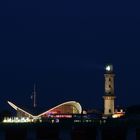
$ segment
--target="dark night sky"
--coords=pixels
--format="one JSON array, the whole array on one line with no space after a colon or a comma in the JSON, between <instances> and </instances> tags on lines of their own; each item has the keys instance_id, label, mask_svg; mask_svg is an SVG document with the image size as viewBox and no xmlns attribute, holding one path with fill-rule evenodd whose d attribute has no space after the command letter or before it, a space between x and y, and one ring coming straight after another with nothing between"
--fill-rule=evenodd
<instances>
[{"instance_id":1,"label":"dark night sky","mask_svg":"<svg viewBox=\"0 0 140 140\"><path fill-rule=\"evenodd\" d=\"M47 2L42 0L33 0L15 1L7 0L9 1L0 2L0 96L0 110L7 108L10 109L6 103L6 99L21 105L26 105L31 106L31 102L30 95L32 94L34 82L37 82L37 87L38 105L44 108L49 108L65 101L72 100L79 101L84 108L102 108L103 101L102 96L104 93L104 67L106 63L112 63L114 66L114 70L116 75L115 82L115 93L117 97L116 105L125 106L140 104L140 21L140 12L139 3L134 2L113 2L101 1L97 2L69 1L56 1L52 0Z\"/></svg>"}]
</instances>

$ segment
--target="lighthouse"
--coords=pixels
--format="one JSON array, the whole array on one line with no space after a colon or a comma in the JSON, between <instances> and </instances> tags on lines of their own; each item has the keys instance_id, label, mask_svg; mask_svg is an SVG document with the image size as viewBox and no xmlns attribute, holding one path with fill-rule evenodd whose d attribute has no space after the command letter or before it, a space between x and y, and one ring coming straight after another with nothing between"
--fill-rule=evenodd
<instances>
[{"instance_id":1,"label":"lighthouse","mask_svg":"<svg viewBox=\"0 0 140 140\"><path fill-rule=\"evenodd\" d=\"M115 98L114 91L114 78L115 74L113 72L113 65L106 65L105 70L105 75L104 73L105 81L105 95L103 96L104 102L104 116L111 117L114 113L114 101L116 97Z\"/></svg>"}]
</instances>

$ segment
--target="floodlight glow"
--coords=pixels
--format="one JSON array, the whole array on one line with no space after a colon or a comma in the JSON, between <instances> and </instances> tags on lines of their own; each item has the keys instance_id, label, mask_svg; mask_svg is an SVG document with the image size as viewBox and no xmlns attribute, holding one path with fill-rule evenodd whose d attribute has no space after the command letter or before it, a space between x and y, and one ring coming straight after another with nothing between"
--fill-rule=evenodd
<instances>
[{"instance_id":1,"label":"floodlight glow","mask_svg":"<svg viewBox=\"0 0 140 140\"><path fill-rule=\"evenodd\" d=\"M106 66L106 70L109 71L111 71L111 66L107 65L109 66Z\"/></svg>"},{"instance_id":2,"label":"floodlight glow","mask_svg":"<svg viewBox=\"0 0 140 140\"><path fill-rule=\"evenodd\" d=\"M24 117L20 118L16 117L7 117L9 118L4 118L3 123L28 123L33 122L32 119L31 119L27 117L26 118Z\"/></svg>"}]
</instances>

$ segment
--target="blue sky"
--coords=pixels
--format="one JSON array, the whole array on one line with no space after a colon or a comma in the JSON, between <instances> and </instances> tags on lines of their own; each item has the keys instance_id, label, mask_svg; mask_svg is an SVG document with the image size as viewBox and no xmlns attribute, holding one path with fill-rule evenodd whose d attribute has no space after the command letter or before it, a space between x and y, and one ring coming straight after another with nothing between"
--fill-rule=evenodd
<instances>
[{"instance_id":1,"label":"blue sky","mask_svg":"<svg viewBox=\"0 0 140 140\"><path fill-rule=\"evenodd\" d=\"M48 2L44 1L8 1L0 2L0 40L0 78L1 100L0 99L1 108L0 109L7 108L6 100L10 100L18 104L32 106L30 96L32 93L34 83L37 83L37 87L38 105L45 108L49 108L65 101L72 100L79 101L84 108L102 108L103 104L104 84L104 67L107 63L111 63L114 65L115 79L115 93L117 97L116 101L116 105L127 106L139 104L140 78L140 57L139 52L140 40L139 42L140 34L140 10L137 3L125 2L103 2L63 1L52 1Z\"/></svg>"}]
</instances>

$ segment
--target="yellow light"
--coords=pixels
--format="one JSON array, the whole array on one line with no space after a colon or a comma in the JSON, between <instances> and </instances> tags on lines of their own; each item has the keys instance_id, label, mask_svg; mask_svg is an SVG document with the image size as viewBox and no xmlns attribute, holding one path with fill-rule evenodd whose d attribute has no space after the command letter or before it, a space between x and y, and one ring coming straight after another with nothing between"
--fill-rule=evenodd
<instances>
[{"instance_id":1,"label":"yellow light","mask_svg":"<svg viewBox=\"0 0 140 140\"><path fill-rule=\"evenodd\" d=\"M7 118L4 118L3 123L26 123L33 122L32 119L31 119L27 117L17 118L19 117L11 117Z\"/></svg>"},{"instance_id":2,"label":"yellow light","mask_svg":"<svg viewBox=\"0 0 140 140\"><path fill-rule=\"evenodd\" d=\"M125 112L117 112L111 116L113 117L111 118L119 118L125 115Z\"/></svg>"}]
</instances>

